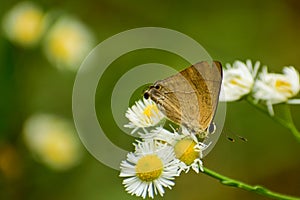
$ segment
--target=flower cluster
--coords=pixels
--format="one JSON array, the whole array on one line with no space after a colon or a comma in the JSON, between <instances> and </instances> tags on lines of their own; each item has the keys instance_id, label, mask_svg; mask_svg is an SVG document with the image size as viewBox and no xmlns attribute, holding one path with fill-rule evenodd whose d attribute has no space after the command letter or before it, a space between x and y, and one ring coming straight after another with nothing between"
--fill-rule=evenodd
<instances>
[{"instance_id":1,"label":"flower cluster","mask_svg":"<svg viewBox=\"0 0 300 200\"><path fill-rule=\"evenodd\" d=\"M63 15L57 18L58 12L54 12L52 11L47 13L36 4L29 2L21 2L8 11L4 17L3 22L3 27L6 37L15 44L27 48L34 47L41 43L44 49L46 56L51 63L58 67L76 71L86 55L92 48L94 44L94 37L90 30L81 22L74 17L65 15Z\"/></svg>"},{"instance_id":2,"label":"flower cluster","mask_svg":"<svg viewBox=\"0 0 300 200\"><path fill-rule=\"evenodd\" d=\"M284 103L290 103L299 104L300 100L296 99L289 99L295 97L299 93L300 87L299 76L299 72L295 68L291 66L287 67L283 67L283 74L269 73L267 67L263 66L261 71L259 74L258 71L260 66L260 62L256 62L253 67L251 60L247 60L246 63L240 61L236 61L231 65L226 63L226 67L223 71L223 79L220 97L220 101L235 101L240 99L245 96L250 95L253 97L256 102L262 102L266 104L270 115L274 115L273 104Z\"/></svg>"},{"instance_id":3,"label":"flower cluster","mask_svg":"<svg viewBox=\"0 0 300 200\"><path fill-rule=\"evenodd\" d=\"M162 197L164 193L164 188L170 188L175 185L174 181L175 177L179 176L181 172L188 172L191 168L197 173L203 171L202 152L209 146L199 141L194 134L189 133L185 128L181 128L181 130L176 130L171 127L172 131L167 130L161 125L161 121L165 118L163 114L152 100L148 99L138 100L132 107L127 109L126 116L130 122L125 127L133 129L132 133L137 132L141 140L137 140L135 144L135 151L128 153L126 160L122 161L121 166L121 171L120 176L125 178L123 182L126 191L131 194L145 198L148 196L152 198L159 193Z\"/></svg>"}]
</instances>

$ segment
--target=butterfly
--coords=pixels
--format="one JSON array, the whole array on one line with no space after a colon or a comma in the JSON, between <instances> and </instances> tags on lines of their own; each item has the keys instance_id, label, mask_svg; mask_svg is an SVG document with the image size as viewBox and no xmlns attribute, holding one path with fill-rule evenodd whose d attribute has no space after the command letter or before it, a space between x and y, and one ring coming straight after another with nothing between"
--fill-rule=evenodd
<instances>
[{"instance_id":1,"label":"butterfly","mask_svg":"<svg viewBox=\"0 0 300 200\"><path fill-rule=\"evenodd\" d=\"M201 138L206 138L209 133L214 131L215 127L212 122L217 108L222 79L222 66L220 62L215 61L211 63L204 61L190 66L176 74L162 80L158 80L145 91L144 96L145 100L149 98L159 105L159 109L164 113L169 120L186 128L192 133L197 135Z\"/></svg>"}]
</instances>

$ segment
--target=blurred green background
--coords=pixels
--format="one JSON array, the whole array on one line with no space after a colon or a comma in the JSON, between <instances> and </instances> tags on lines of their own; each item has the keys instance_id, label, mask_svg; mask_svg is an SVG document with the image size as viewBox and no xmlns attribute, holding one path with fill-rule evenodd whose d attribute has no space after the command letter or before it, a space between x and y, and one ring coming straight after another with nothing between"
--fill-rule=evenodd
<instances>
[{"instance_id":1,"label":"blurred green background","mask_svg":"<svg viewBox=\"0 0 300 200\"><path fill-rule=\"evenodd\" d=\"M270 71L280 72L283 66L292 65L300 71L299 47L300 43L300 2L296 0L274 1L269 0L263 1L254 0L240 1L236 0L222 1L118 1L114 0L106 1L51 1L43 0L34 2L47 11L57 10L75 16L80 20L92 31L96 39L96 44L115 34L128 29L147 26L155 26L173 29L184 33L198 41L209 52L213 59L220 61L224 64L239 59L244 61L249 58L253 61L258 60L269 67ZM27 118L36 113L51 113L72 120L72 88L76 73L68 70L60 70L47 60L40 46L33 48L25 48L8 41L1 28L0 38L0 159L10 170L0 167L0 199L139 199L126 193L118 176L119 172L109 168L100 163L85 151L80 164L68 170L62 171L53 170L46 165L37 161L24 143L22 135L23 125ZM277 192L300 196L300 145L288 130L282 127L244 101L227 103L227 116L224 130L215 148L204 160L205 166L227 176L252 184L263 185ZM131 52L115 61L111 69L107 71L105 81L110 81L106 87L99 87L96 98L98 115L110 139L119 146L131 150L133 138L126 135L116 126L109 109L112 86L122 74L114 69L119 65L127 66L127 70L141 63L156 62L167 64L176 68L185 67L185 63L174 55L154 50ZM255 194L222 185L206 175L191 172L177 177L175 187L171 190L167 190L164 199L267 199ZM0 15L1 22L5 13L20 1L7 1L1 0ZM294 105L291 109L295 124L300 128L300 106ZM226 135L241 135L247 138L248 142L237 141L233 143L226 140Z\"/></svg>"}]
</instances>

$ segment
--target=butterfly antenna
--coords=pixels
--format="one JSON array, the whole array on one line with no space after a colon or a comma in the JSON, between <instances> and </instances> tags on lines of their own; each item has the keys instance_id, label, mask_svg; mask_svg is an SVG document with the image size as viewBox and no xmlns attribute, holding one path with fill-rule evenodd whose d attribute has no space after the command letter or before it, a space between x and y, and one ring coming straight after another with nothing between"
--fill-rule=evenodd
<instances>
[{"instance_id":1,"label":"butterfly antenna","mask_svg":"<svg viewBox=\"0 0 300 200\"><path fill-rule=\"evenodd\" d=\"M235 139L231 137L229 137L228 135L226 136L229 141L231 142L235 142Z\"/></svg>"},{"instance_id":2,"label":"butterfly antenna","mask_svg":"<svg viewBox=\"0 0 300 200\"><path fill-rule=\"evenodd\" d=\"M248 140L248 139L242 136L238 135L237 135L239 139L245 142L249 141Z\"/></svg>"}]
</instances>

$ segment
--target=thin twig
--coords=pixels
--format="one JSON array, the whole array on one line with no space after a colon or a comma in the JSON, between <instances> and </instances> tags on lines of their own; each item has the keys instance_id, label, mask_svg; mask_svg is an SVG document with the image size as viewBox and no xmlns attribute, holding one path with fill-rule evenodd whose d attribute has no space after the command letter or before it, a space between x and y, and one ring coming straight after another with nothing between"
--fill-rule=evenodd
<instances>
[{"instance_id":1,"label":"thin twig","mask_svg":"<svg viewBox=\"0 0 300 200\"><path fill-rule=\"evenodd\" d=\"M300 133L295 126L290 116L291 115L289 110L287 108L285 114L290 117L289 121L283 119L276 115L272 116L269 114L268 110L264 106L254 102L253 100L248 97L247 96L246 101L257 109L269 116L271 119L279 123L286 128L294 135L298 142L300 142Z\"/></svg>"},{"instance_id":2,"label":"thin twig","mask_svg":"<svg viewBox=\"0 0 300 200\"><path fill-rule=\"evenodd\" d=\"M262 186L256 185L250 185L237 180L232 179L225 176L217 173L211 170L204 167L204 171L201 173L203 173L220 181L220 183L224 184L225 185L238 188L252 192L254 192L260 195L268 197L273 199L284 200L300 200L300 198L286 195L274 192Z\"/></svg>"}]
</instances>

